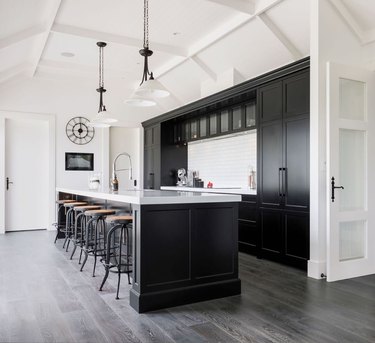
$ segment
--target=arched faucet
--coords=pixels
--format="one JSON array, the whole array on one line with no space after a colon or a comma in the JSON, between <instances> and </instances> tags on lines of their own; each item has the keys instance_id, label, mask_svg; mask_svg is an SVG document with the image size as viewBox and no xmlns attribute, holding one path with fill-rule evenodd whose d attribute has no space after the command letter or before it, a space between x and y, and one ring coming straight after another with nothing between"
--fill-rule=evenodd
<instances>
[{"instance_id":1,"label":"arched faucet","mask_svg":"<svg viewBox=\"0 0 375 343\"><path fill-rule=\"evenodd\" d=\"M129 170L129 180L132 180L132 166L131 157L128 153L124 152L120 153L115 157L115 158L113 162L112 173L112 189L114 190L118 190L118 183L117 176L116 172L120 171L124 171ZM118 159L121 156L127 156L129 159L130 168L118 169L116 167L116 163Z\"/></svg>"}]
</instances>

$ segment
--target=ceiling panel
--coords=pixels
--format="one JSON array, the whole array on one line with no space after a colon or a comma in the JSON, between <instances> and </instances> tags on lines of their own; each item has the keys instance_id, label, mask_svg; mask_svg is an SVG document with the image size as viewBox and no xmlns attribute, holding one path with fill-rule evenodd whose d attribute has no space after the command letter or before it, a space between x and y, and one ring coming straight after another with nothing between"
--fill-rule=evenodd
<instances>
[{"instance_id":1,"label":"ceiling panel","mask_svg":"<svg viewBox=\"0 0 375 343\"><path fill-rule=\"evenodd\" d=\"M16 33L32 27L38 24L42 24L47 10L49 9L48 5L48 0L31 0L27 1L21 0L0 0L0 39L11 36Z\"/></svg>"},{"instance_id":2,"label":"ceiling panel","mask_svg":"<svg viewBox=\"0 0 375 343\"><path fill-rule=\"evenodd\" d=\"M289 40L304 56L309 55L310 47L310 21L309 0L286 0L288 1L283 1L276 6L270 9L266 14L272 21Z\"/></svg>"},{"instance_id":3,"label":"ceiling panel","mask_svg":"<svg viewBox=\"0 0 375 343\"><path fill-rule=\"evenodd\" d=\"M151 49L153 42L168 44L185 48L201 37L222 24L238 13L227 7L218 5L207 0L191 0L187 2L183 0L149 1L149 21L150 43ZM102 0L64 0L55 23L73 26L136 38L143 40L143 1L125 0L111 0L105 7Z\"/></svg>"},{"instance_id":4,"label":"ceiling panel","mask_svg":"<svg viewBox=\"0 0 375 343\"><path fill-rule=\"evenodd\" d=\"M374 19L375 15L375 2L372 0L341 0L345 5L360 27L365 31L375 29L375 23Z\"/></svg>"},{"instance_id":5,"label":"ceiling panel","mask_svg":"<svg viewBox=\"0 0 375 343\"><path fill-rule=\"evenodd\" d=\"M292 61L291 55L275 36L260 21L254 19L239 29L219 41L206 50L200 53L198 57L209 66L212 70L218 74L222 73L231 68L235 68L245 79L251 78L284 64Z\"/></svg>"},{"instance_id":6,"label":"ceiling panel","mask_svg":"<svg viewBox=\"0 0 375 343\"><path fill-rule=\"evenodd\" d=\"M32 55L34 50L34 46L39 37L35 37L29 39L10 46L5 49L0 50L0 62L1 60L0 68L0 72L22 64L27 62L31 62Z\"/></svg>"},{"instance_id":7,"label":"ceiling panel","mask_svg":"<svg viewBox=\"0 0 375 343\"><path fill-rule=\"evenodd\" d=\"M99 49L96 40L59 33L51 33L47 44L44 50L42 63L45 61L55 61L60 63L81 65L84 67L98 68ZM104 49L104 73L107 69L123 72L123 76L128 76L129 73L139 76L129 82L136 82L141 79L143 70L143 58L139 53L138 48L114 43L109 43ZM149 65L151 71L161 66L176 56L165 53L155 52L149 59ZM61 54L65 52L73 53L74 57L65 57Z\"/></svg>"},{"instance_id":8,"label":"ceiling panel","mask_svg":"<svg viewBox=\"0 0 375 343\"><path fill-rule=\"evenodd\" d=\"M200 97L200 91L201 81L205 79L207 76L193 61L188 60L185 62L178 66L180 67L174 69L173 72L167 74L162 77L161 81L168 89L172 91L174 96L181 101L180 106L188 102L196 100ZM161 104L163 104L164 99L160 99Z\"/></svg>"}]
</instances>

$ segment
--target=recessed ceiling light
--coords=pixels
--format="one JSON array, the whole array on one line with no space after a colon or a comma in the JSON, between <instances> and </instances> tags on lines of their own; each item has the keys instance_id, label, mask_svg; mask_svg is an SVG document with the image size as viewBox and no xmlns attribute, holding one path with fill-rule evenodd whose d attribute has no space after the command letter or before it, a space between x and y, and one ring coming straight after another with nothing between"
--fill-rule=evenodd
<instances>
[{"instance_id":1,"label":"recessed ceiling light","mask_svg":"<svg viewBox=\"0 0 375 343\"><path fill-rule=\"evenodd\" d=\"M75 56L75 54L71 52L63 52L60 54L64 57L69 57L70 58Z\"/></svg>"}]
</instances>

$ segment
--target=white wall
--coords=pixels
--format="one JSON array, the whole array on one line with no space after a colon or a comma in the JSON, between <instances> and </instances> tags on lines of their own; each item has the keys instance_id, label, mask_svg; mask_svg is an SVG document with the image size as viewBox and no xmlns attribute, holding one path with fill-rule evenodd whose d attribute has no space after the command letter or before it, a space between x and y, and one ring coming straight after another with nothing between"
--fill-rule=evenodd
<instances>
[{"instance_id":1,"label":"white wall","mask_svg":"<svg viewBox=\"0 0 375 343\"><path fill-rule=\"evenodd\" d=\"M70 187L77 188L87 187L88 183L88 178L91 172L92 171L65 171L65 152L79 152L94 153L94 172L99 173L103 173L103 184L108 186L108 172L106 154L108 158L109 141L105 142L105 139L108 134L108 129L96 128L94 137L90 143L83 145L77 145L69 140L65 132L66 123L77 114L61 113L56 118L56 182L58 187Z\"/></svg>"},{"instance_id":2,"label":"white wall","mask_svg":"<svg viewBox=\"0 0 375 343\"><path fill-rule=\"evenodd\" d=\"M364 67L365 63L366 51L369 47L364 48L329 0L310 0L311 20L310 40L311 66L310 74L311 78L311 91L310 96L311 100L310 117L310 222L310 260L308 264L308 275L318 279L322 273L326 274L326 236L327 232L326 221L326 208L327 204L326 193L327 178L326 163L326 84L326 66L328 61Z\"/></svg>"},{"instance_id":3,"label":"white wall","mask_svg":"<svg viewBox=\"0 0 375 343\"><path fill-rule=\"evenodd\" d=\"M128 171L121 171L117 173L117 175L119 182L119 190L124 189L134 189L134 180L138 181L136 188L140 189L141 175L140 163L141 157L140 150L144 148L141 142L141 128L128 128L110 127L110 150L109 167L112 171L112 164L118 153L126 152L131 156L133 169L132 172L133 176L133 180L129 180L129 175ZM121 169L129 167L129 160L125 157L119 157L116 168Z\"/></svg>"},{"instance_id":4,"label":"white wall","mask_svg":"<svg viewBox=\"0 0 375 343\"><path fill-rule=\"evenodd\" d=\"M206 139L188 143L188 170L199 171L199 176L204 182L205 187L209 181L212 182L214 187L237 187L246 188L248 184L249 168L256 171L256 159L257 155L256 142L256 130L210 139Z\"/></svg>"},{"instance_id":5,"label":"white wall","mask_svg":"<svg viewBox=\"0 0 375 343\"><path fill-rule=\"evenodd\" d=\"M89 171L65 171L65 152L89 152L94 153L94 164L95 171L104 173L104 182L108 185L109 175L108 163L109 153L109 138L108 129L96 129L96 134L92 141L86 145L77 145L71 142L67 137L65 131L66 122L73 117L82 116L88 118L96 114L98 101L98 97L94 88L86 84L48 80L36 78L30 79L25 78L8 84L7 87L2 86L0 90L0 110L28 113L51 114L56 115L56 185L66 187L87 187Z\"/></svg>"}]
</instances>

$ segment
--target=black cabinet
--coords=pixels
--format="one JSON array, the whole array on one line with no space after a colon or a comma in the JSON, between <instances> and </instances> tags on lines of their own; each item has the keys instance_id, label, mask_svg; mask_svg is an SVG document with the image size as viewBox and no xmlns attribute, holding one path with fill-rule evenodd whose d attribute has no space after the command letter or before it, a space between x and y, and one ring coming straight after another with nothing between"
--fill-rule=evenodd
<instances>
[{"instance_id":1,"label":"black cabinet","mask_svg":"<svg viewBox=\"0 0 375 343\"><path fill-rule=\"evenodd\" d=\"M241 203L239 203L238 224L238 231L239 251L248 253L253 254L257 254L257 249L259 245L258 240L257 217L257 205L256 196L251 196L243 195Z\"/></svg>"},{"instance_id":2,"label":"black cabinet","mask_svg":"<svg viewBox=\"0 0 375 343\"><path fill-rule=\"evenodd\" d=\"M260 237L259 250L259 257L270 259L300 268L306 269L309 256L309 214L305 212L293 211L284 211L276 209L264 208L259 208L259 223L258 225Z\"/></svg>"},{"instance_id":3,"label":"black cabinet","mask_svg":"<svg viewBox=\"0 0 375 343\"><path fill-rule=\"evenodd\" d=\"M144 132L144 189L159 189L160 187L161 156L161 145L160 124L159 124L148 127L145 127Z\"/></svg>"},{"instance_id":4,"label":"black cabinet","mask_svg":"<svg viewBox=\"0 0 375 343\"><path fill-rule=\"evenodd\" d=\"M260 117L260 121L264 122L272 120L277 120L282 118L283 110L283 85L282 81L276 81L278 82L273 82L259 89L258 94L258 101Z\"/></svg>"},{"instance_id":5,"label":"black cabinet","mask_svg":"<svg viewBox=\"0 0 375 343\"><path fill-rule=\"evenodd\" d=\"M260 88L258 92L259 129L258 142L259 163L258 170L259 218L258 223L260 239L259 256L273 259L306 269L309 256L309 76L308 72L302 72Z\"/></svg>"}]
</instances>

